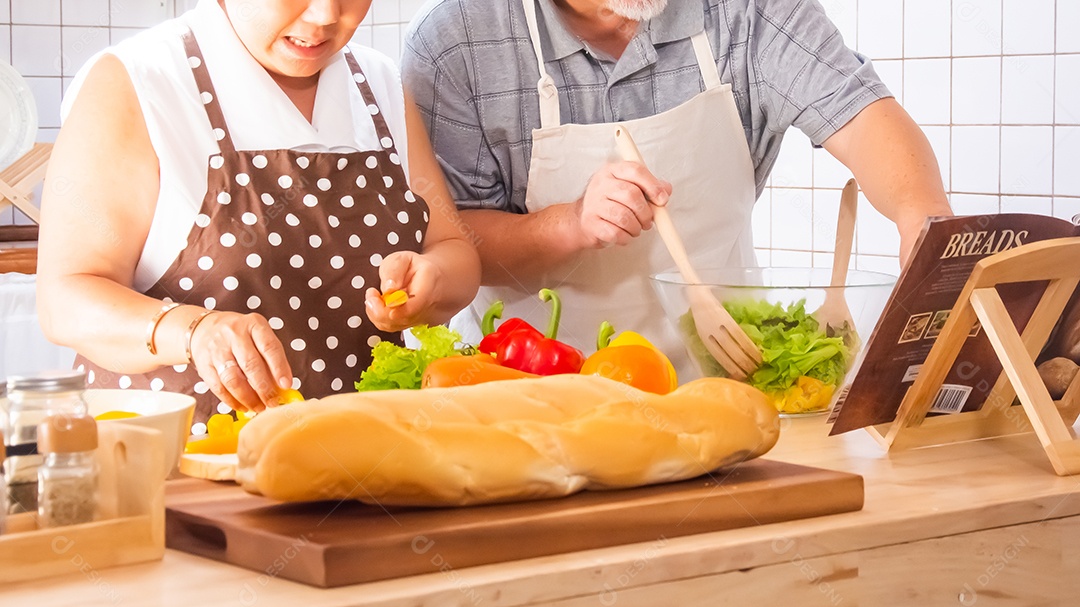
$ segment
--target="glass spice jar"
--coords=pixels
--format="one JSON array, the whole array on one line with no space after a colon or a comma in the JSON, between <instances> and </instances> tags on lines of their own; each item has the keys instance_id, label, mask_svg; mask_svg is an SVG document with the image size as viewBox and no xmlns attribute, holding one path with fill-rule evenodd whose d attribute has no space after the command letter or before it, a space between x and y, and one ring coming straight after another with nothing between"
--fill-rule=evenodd
<instances>
[{"instance_id":1,"label":"glass spice jar","mask_svg":"<svg viewBox=\"0 0 1080 607\"><path fill-rule=\"evenodd\" d=\"M60 414L49 417L38 426L38 446L45 459L38 471L38 523L41 528L66 526L91 522L95 519L98 507L99 468L96 456L98 441L96 421L87 415L72 416Z\"/></svg>"},{"instance_id":2,"label":"glass spice jar","mask_svg":"<svg viewBox=\"0 0 1080 607\"><path fill-rule=\"evenodd\" d=\"M72 370L43 373L25 376L14 376L7 379L8 398L6 422L8 435L6 441L8 458L5 465L9 514L37 511L38 481L38 469L43 461L43 456L39 453L37 441L37 427L48 415L59 414L82 416L87 414L87 404L84 399L86 384L85 372Z\"/></svg>"}]
</instances>

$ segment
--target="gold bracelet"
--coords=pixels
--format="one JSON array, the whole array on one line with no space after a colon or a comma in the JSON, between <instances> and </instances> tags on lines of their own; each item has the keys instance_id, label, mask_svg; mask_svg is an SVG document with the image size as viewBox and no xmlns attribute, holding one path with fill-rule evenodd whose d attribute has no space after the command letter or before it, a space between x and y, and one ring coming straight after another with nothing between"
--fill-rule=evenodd
<instances>
[{"instance_id":1,"label":"gold bracelet","mask_svg":"<svg viewBox=\"0 0 1080 607\"><path fill-rule=\"evenodd\" d=\"M214 312L213 310L208 310L203 312L191 321L185 333L185 353L188 364L193 363L191 348L193 334L197 326L208 316Z\"/></svg>"},{"instance_id":2,"label":"gold bracelet","mask_svg":"<svg viewBox=\"0 0 1080 607\"><path fill-rule=\"evenodd\" d=\"M158 326L165 315L170 311L180 306L181 303L166 303L154 316L150 321L147 327L146 334L146 345L148 350L151 355L157 355L157 350L154 338Z\"/></svg>"}]
</instances>

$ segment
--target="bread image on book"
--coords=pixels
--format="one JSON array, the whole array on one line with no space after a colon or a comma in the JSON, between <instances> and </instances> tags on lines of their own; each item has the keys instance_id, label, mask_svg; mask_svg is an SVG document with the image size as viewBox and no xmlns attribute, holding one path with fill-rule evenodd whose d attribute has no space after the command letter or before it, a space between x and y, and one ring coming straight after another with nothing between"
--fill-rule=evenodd
<instances>
[{"instance_id":1,"label":"bread image on book","mask_svg":"<svg viewBox=\"0 0 1080 607\"><path fill-rule=\"evenodd\" d=\"M967 282L976 264L989 256L1039 241L1080 236L1080 228L1074 222L1049 216L1029 214L998 214L931 218L926 224L878 322L867 343L865 355L852 380L829 416L832 435L894 420L907 391L912 385ZM979 410L1002 371L1002 366L986 334L977 324L969 333L930 409L931 414L945 414ZM997 290L1019 332L1023 331L1045 290L1047 280L997 285ZM1070 308L1080 306L1075 295Z\"/></svg>"}]
</instances>

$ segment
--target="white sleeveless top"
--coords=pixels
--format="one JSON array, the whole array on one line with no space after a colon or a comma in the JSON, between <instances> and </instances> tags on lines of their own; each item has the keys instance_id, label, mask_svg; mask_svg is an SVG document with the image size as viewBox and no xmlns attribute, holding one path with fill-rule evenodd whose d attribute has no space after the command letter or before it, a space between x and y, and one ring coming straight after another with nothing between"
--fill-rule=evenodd
<instances>
[{"instance_id":1,"label":"white sleeveless top","mask_svg":"<svg viewBox=\"0 0 1080 607\"><path fill-rule=\"evenodd\" d=\"M337 152L382 150L371 116L350 75L343 51L324 69L319 79L312 121L308 122L266 71L242 45L217 0L201 0L195 8L176 19L160 24L95 55L79 71L64 97L60 116L65 119L90 69L105 52L120 58L133 84L160 167L160 190L151 227L135 272L133 287L142 293L154 285L174 261L184 246L207 191L208 157L219 150L187 60L180 34L189 26L201 47L232 138L238 150L289 149L304 151ZM398 69L391 59L372 49L350 44L350 48L364 72L394 138L407 178L409 174L403 90Z\"/></svg>"}]
</instances>

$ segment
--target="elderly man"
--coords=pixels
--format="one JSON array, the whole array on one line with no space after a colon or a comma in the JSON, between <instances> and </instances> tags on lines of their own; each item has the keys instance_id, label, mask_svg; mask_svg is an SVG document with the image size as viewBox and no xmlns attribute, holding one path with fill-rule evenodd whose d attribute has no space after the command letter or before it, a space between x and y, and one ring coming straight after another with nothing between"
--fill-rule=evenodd
<instances>
[{"instance_id":1,"label":"elderly man","mask_svg":"<svg viewBox=\"0 0 1080 607\"><path fill-rule=\"evenodd\" d=\"M408 30L402 67L406 86L416 97L465 224L480 249L485 285L473 308L480 312L494 299L504 300L510 313L543 326L547 314L534 295L542 285L559 289L563 296L563 338L583 348L591 344L601 320L645 334L673 358L682 372L689 368L675 329L666 323L647 277L673 265L652 225L654 205L666 205L695 265L705 267L754 265L750 220L752 207L765 184L787 129L794 125L851 169L872 203L898 226L902 259L910 252L926 216L951 214L933 152L923 134L890 94L866 60L848 48L818 2L809 0L442 0L430 3ZM636 141L648 166L618 161L614 141L615 123L624 125Z\"/></svg>"}]
</instances>

